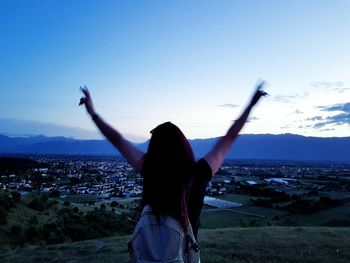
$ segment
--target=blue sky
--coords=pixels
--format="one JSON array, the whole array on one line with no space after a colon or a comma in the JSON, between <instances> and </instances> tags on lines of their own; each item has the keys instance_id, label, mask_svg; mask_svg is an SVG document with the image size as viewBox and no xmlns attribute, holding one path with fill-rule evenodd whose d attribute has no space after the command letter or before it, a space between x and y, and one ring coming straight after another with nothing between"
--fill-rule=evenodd
<instances>
[{"instance_id":1,"label":"blue sky","mask_svg":"<svg viewBox=\"0 0 350 263\"><path fill-rule=\"evenodd\" d=\"M80 97L79 86L87 85L91 91L97 112L110 123L132 140L139 141L149 137L149 131L158 124L169 120L178 125L189 138L203 138L221 136L246 104L258 79L267 79L270 96L257 106L242 133L292 133L310 136L349 136L350 110L349 104L350 92L350 19L349 15L350 1L257 1L165 1L157 0L143 1L39 0L0 0L0 133L11 135L26 135L35 134L72 136L78 138L100 138L95 127L83 109L77 106Z\"/></svg>"}]
</instances>

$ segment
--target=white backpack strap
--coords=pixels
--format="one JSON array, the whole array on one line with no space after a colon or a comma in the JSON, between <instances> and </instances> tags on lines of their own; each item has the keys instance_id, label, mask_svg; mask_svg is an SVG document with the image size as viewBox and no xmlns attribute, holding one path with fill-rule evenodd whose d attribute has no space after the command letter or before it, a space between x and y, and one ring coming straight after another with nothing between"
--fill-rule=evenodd
<instances>
[{"instance_id":1,"label":"white backpack strap","mask_svg":"<svg viewBox=\"0 0 350 263\"><path fill-rule=\"evenodd\" d=\"M198 244L194 236L191 224L189 222L189 225L185 234L184 235L184 246L183 250L184 256L183 256L186 263L199 263L200 261L200 249Z\"/></svg>"}]
</instances>

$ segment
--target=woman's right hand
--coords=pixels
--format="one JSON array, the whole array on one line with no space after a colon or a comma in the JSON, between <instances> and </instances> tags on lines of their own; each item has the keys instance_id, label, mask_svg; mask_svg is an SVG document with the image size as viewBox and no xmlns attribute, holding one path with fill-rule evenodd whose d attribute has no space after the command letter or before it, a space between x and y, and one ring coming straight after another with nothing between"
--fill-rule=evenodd
<instances>
[{"instance_id":1,"label":"woman's right hand","mask_svg":"<svg viewBox=\"0 0 350 263\"><path fill-rule=\"evenodd\" d=\"M95 113L92 100L89 92L86 86L82 87L80 87L80 89L83 93L85 96L80 99L79 105L80 105L84 104L88 113L91 115L95 114Z\"/></svg>"},{"instance_id":2,"label":"woman's right hand","mask_svg":"<svg viewBox=\"0 0 350 263\"><path fill-rule=\"evenodd\" d=\"M250 104L253 106L259 101L261 97L266 96L269 94L267 93L263 90L263 86L265 85L265 81L260 81L262 82L258 83L255 94L254 94L252 99L251 100Z\"/></svg>"}]
</instances>

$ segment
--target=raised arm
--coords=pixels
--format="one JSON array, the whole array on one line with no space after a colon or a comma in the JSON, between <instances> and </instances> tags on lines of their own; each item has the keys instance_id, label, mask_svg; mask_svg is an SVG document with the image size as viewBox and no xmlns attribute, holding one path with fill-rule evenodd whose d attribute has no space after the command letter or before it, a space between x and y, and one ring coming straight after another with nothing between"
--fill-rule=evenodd
<instances>
[{"instance_id":1,"label":"raised arm","mask_svg":"<svg viewBox=\"0 0 350 263\"><path fill-rule=\"evenodd\" d=\"M94 110L92 100L88 89L85 87L80 89L84 93L85 97L81 97L79 105L84 104L88 113L89 113L92 119L98 128L102 133L120 152L131 166L138 172L140 172L143 164L144 153L137 149L132 143L127 140L115 129L108 124L102 119L99 116Z\"/></svg>"},{"instance_id":2,"label":"raised arm","mask_svg":"<svg viewBox=\"0 0 350 263\"><path fill-rule=\"evenodd\" d=\"M268 95L262 89L264 82L261 82L257 87L256 91L249 104L241 115L228 130L225 136L221 137L218 141L214 146L213 149L204 156L204 159L206 159L212 170L214 175L219 169L226 156L234 141L246 122L250 113L252 109L262 96Z\"/></svg>"}]
</instances>

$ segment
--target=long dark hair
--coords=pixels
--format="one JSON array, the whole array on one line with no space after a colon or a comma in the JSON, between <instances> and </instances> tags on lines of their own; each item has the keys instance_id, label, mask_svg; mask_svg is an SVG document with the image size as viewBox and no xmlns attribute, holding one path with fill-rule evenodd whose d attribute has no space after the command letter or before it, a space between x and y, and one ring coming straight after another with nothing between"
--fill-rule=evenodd
<instances>
[{"instance_id":1,"label":"long dark hair","mask_svg":"<svg viewBox=\"0 0 350 263\"><path fill-rule=\"evenodd\" d=\"M187 202L189 197L193 173L192 169L195 162L193 151L187 139L178 127L170 122L166 122L158 126L151 131L152 135L149 143L148 150L145 156L141 174L143 177L143 192L141 206L150 205L154 212L159 215L163 213L173 216L180 222L185 229L188 227L188 219Z\"/></svg>"}]
</instances>

